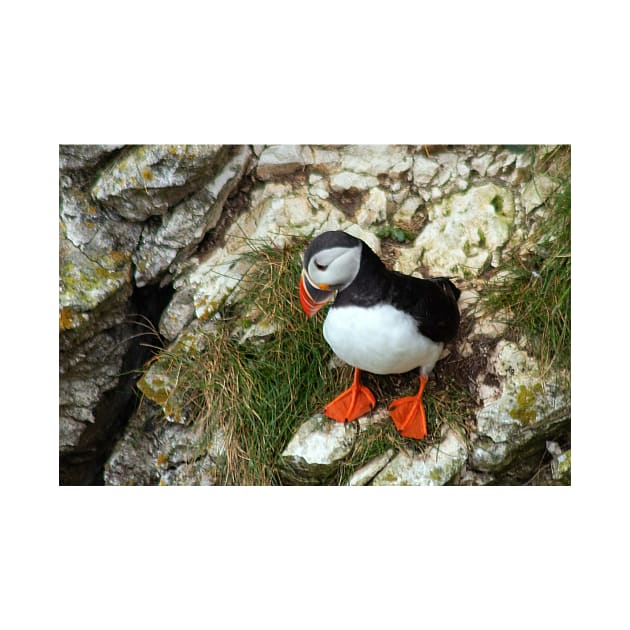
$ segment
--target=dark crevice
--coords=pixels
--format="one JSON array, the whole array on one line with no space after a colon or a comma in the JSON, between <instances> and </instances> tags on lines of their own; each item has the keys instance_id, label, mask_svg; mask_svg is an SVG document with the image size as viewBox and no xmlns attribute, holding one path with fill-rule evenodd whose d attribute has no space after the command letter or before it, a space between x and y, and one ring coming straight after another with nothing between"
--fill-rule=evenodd
<instances>
[{"instance_id":1,"label":"dark crevice","mask_svg":"<svg viewBox=\"0 0 630 630\"><path fill-rule=\"evenodd\" d=\"M95 422L87 425L77 445L71 452L60 455L60 485L104 485L103 470L106 462L136 409L139 399L136 388L136 384L144 364L164 345L165 341L158 333L158 325L161 314L171 299L174 291L170 284L163 287L156 284L134 289L129 301L129 314L125 322L111 329L112 335L130 343L124 357L119 380L116 386L104 394L94 410Z\"/></svg>"}]
</instances>

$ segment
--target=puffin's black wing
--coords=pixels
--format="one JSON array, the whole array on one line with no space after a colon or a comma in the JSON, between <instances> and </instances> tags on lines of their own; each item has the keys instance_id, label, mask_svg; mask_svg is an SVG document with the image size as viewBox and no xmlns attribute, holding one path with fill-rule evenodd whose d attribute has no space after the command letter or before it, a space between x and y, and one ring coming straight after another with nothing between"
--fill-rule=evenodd
<instances>
[{"instance_id":1,"label":"puffin's black wing","mask_svg":"<svg viewBox=\"0 0 630 630\"><path fill-rule=\"evenodd\" d=\"M447 278L420 279L404 275L397 272L392 272L391 302L397 308L407 312L414 317L421 333L432 340L438 342L447 342L456 335L460 319L457 303L460 293L459 289Z\"/></svg>"}]
</instances>

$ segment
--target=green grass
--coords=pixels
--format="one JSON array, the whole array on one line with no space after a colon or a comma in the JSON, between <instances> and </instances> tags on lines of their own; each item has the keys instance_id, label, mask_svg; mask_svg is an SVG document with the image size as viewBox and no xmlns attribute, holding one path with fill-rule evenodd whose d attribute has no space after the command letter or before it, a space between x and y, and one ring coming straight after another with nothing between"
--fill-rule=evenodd
<instances>
[{"instance_id":1,"label":"green grass","mask_svg":"<svg viewBox=\"0 0 630 630\"><path fill-rule=\"evenodd\" d=\"M511 332L518 337L524 335L528 340L532 353L536 356L545 372L570 369L571 313L571 202L570 147L559 146L536 163L539 171L552 177L558 184L557 190L545 203L545 215L536 223L530 238L535 245L535 249L523 257L515 254L509 264L502 265L501 270L508 272L498 281L492 279L487 283L482 300L482 305L507 323Z\"/></svg>"},{"instance_id":2,"label":"green grass","mask_svg":"<svg viewBox=\"0 0 630 630\"><path fill-rule=\"evenodd\" d=\"M297 238L289 247L282 249L252 243L252 251L243 255L253 264L239 288L240 296L236 305L223 307L215 330L209 334L203 350L175 354L170 357L169 372L178 374L176 390L171 395L185 402L188 414L200 434L200 448L208 442L217 424L223 429L228 447L224 483L241 485L276 484L281 482L278 472L278 457L301 422L318 410L350 380L350 368L329 371L328 364L332 354L322 335L320 318L309 319L300 308L298 286L301 269L301 254L307 242ZM242 333L250 326L261 322L272 324L276 330L266 339L254 338L241 342Z\"/></svg>"}]
</instances>

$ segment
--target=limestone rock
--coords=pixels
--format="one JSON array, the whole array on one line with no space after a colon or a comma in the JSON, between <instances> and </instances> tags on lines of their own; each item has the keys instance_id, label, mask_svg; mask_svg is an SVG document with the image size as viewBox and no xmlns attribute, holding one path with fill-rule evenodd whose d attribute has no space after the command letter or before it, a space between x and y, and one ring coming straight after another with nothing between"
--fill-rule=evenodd
<instances>
[{"instance_id":1,"label":"limestone rock","mask_svg":"<svg viewBox=\"0 0 630 630\"><path fill-rule=\"evenodd\" d=\"M176 258L183 259L189 257L208 231L216 226L221 214L225 200L238 184L251 157L251 150L247 147L233 147L232 155L226 154L227 162L222 166L218 166L216 171L197 193L174 206L162 217L160 225L149 224L144 227L141 242L133 258L135 265L135 279L138 287L154 281L163 273Z\"/></svg>"},{"instance_id":2,"label":"limestone rock","mask_svg":"<svg viewBox=\"0 0 630 630\"><path fill-rule=\"evenodd\" d=\"M216 485L222 476L222 470L225 463L225 437L219 428L215 429L207 442L182 425L165 422L159 408L145 401L131 419L124 436L117 444L104 467L104 485Z\"/></svg>"},{"instance_id":3,"label":"limestone rock","mask_svg":"<svg viewBox=\"0 0 630 630\"><path fill-rule=\"evenodd\" d=\"M547 450L553 455L553 459L551 463L551 471L552 479L565 485L570 485L571 481L571 449L564 451L562 451L556 442L547 442Z\"/></svg>"},{"instance_id":4,"label":"limestone rock","mask_svg":"<svg viewBox=\"0 0 630 630\"><path fill-rule=\"evenodd\" d=\"M354 473L350 478L347 485L352 486L363 486L369 484L372 479L390 462L394 454L394 450L389 448L386 452L370 461Z\"/></svg>"},{"instance_id":5,"label":"limestone rock","mask_svg":"<svg viewBox=\"0 0 630 630\"><path fill-rule=\"evenodd\" d=\"M59 165L60 171L68 171L86 169L96 166L104 157L108 156L114 151L122 147L124 145L59 145Z\"/></svg>"},{"instance_id":6,"label":"limestone rock","mask_svg":"<svg viewBox=\"0 0 630 630\"><path fill-rule=\"evenodd\" d=\"M60 188L71 188L80 189L86 186L98 167L105 162L124 145L59 145L59 176Z\"/></svg>"},{"instance_id":7,"label":"limestone rock","mask_svg":"<svg viewBox=\"0 0 630 630\"><path fill-rule=\"evenodd\" d=\"M414 156L413 171L413 181L418 186L428 186L439 169L439 165L436 160L420 155Z\"/></svg>"},{"instance_id":8,"label":"limestone rock","mask_svg":"<svg viewBox=\"0 0 630 630\"><path fill-rule=\"evenodd\" d=\"M509 189L492 184L487 184L471 188L467 192L454 194L440 202L433 203L428 210L428 223L414 243L414 248L419 254L419 259L430 269L432 274L448 276L466 271L474 274L480 271L491 259L492 254L507 243L514 218L514 203L512 194Z\"/></svg>"},{"instance_id":9,"label":"limestone rock","mask_svg":"<svg viewBox=\"0 0 630 630\"><path fill-rule=\"evenodd\" d=\"M194 291L190 285L182 288L174 294L170 302L162 313L159 323L159 328L160 334L170 341L173 341L182 330L192 322L195 316Z\"/></svg>"},{"instance_id":10,"label":"limestone rock","mask_svg":"<svg viewBox=\"0 0 630 630\"><path fill-rule=\"evenodd\" d=\"M199 353L207 348L214 332L214 325L212 321L194 321L167 347L165 352L159 355L144 372L137 383L137 387L147 398L161 407L167 421L179 424L186 425L189 420L189 410L177 386L177 375L173 371L170 357L192 352Z\"/></svg>"},{"instance_id":11,"label":"limestone rock","mask_svg":"<svg viewBox=\"0 0 630 630\"><path fill-rule=\"evenodd\" d=\"M60 186L59 259L59 323L60 395L59 446L61 455L68 453L77 446L88 426L98 424L90 429L91 436L96 436L101 430L104 419L96 417L96 408L106 394L117 386L122 372L123 361L133 335L131 326L126 322L128 302L132 292L131 275L131 255L140 233L140 227L109 216L81 190Z\"/></svg>"},{"instance_id":12,"label":"limestone rock","mask_svg":"<svg viewBox=\"0 0 630 630\"><path fill-rule=\"evenodd\" d=\"M219 145L143 145L128 148L104 168L92 188L91 193L94 199L115 210L124 218L133 221L142 221L154 215L162 215L171 207L192 193L197 192L223 161L225 149Z\"/></svg>"},{"instance_id":13,"label":"limestone rock","mask_svg":"<svg viewBox=\"0 0 630 630\"><path fill-rule=\"evenodd\" d=\"M479 391L482 407L477 414L477 431L478 439L472 454L472 464L476 469L487 472L497 472L503 470L517 458L525 459L529 454L542 448L547 438L556 433L570 422L570 401L569 394L561 378L549 382L543 378L536 362L513 342L501 339L489 360L486 373L479 376ZM494 386L486 384L487 374L495 374Z\"/></svg>"},{"instance_id":14,"label":"limestone rock","mask_svg":"<svg viewBox=\"0 0 630 630\"><path fill-rule=\"evenodd\" d=\"M396 212L393 216L393 220L398 221L409 222L421 205L423 200L419 196L411 195L406 197Z\"/></svg>"},{"instance_id":15,"label":"limestone rock","mask_svg":"<svg viewBox=\"0 0 630 630\"><path fill-rule=\"evenodd\" d=\"M305 145L270 145L263 150L259 158L256 173L259 178L265 180L275 177L279 177L302 171L308 166L321 170L326 171L333 167L339 160L339 154L334 150L328 150L324 148Z\"/></svg>"},{"instance_id":16,"label":"limestone rock","mask_svg":"<svg viewBox=\"0 0 630 630\"><path fill-rule=\"evenodd\" d=\"M506 149L504 149L498 152L493 161L487 169L486 174L490 177L495 177L498 175L506 175L511 167L515 164L517 158L516 154Z\"/></svg>"},{"instance_id":17,"label":"limestone rock","mask_svg":"<svg viewBox=\"0 0 630 630\"><path fill-rule=\"evenodd\" d=\"M337 192L354 189L359 190L367 190L378 185L378 180L375 176L367 174L355 173L351 171L342 171L332 175L330 178L331 189Z\"/></svg>"},{"instance_id":18,"label":"limestone rock","mask_svg":"<svg viewBox=\"0 0 630 630\"><path fill-rule=\"evenodd\" d=\"M368 227L376 223L384 222L387 217L386 213L387 209L387 198L385 192L379 188L372 188L369 192L368 197L357 212L356 217L357 223L362 227Z\"/></svg>"},{"instance_id":19,"label":"limestone rock","mask_svg":"<svg viewBox=\"0 0 630 630\"><path fill-rule=\"evenodd\" d=\"M477 156L472 158L471 163L471 169L477 172L481 177L485 176L489 167L493 160L493 154L488 152L489 153L483 153Z\"/></svg>"},{"instance_id":20,"label":"limestone rock","mask_svg":"<svg viewBox=\"0 0 630 630\"><path fill-rule=\"evenodd\" d=\"M411 456L401 451L373 480L372 485L445 485L455 478L461 470L467 458L467 451L464 440L451 429L438 445L432 447L420 455Z\"/></svg>"},{"instance_id":21,"label":"limestone rock","mask_svg":"<svg viewBox=\"0 0 630 630\"><path fill-rule=\"evenodd\" d=\"M342 169L356 173L374 176L385 174L395 177L413 168L413 159L406 146L390 145L349 145L340 149Z\"/></svg>"},{"instance_id":22,"label":"limestone rock","mask_svg":"<svg viewBox=\"0 0 630 630\"><path fill-rule=\"evenodd\" d=\"M542 205L553 193L557 189L558 185L554 180L547 176L539 175L529 180L523 187L521 194L521 201L524 208L527 213Z\"/></svg>"},{"instance_id":23,"label":"limestone rock","mask_svg":"<svg viewBox=\"0 0 630 630\"><path fill-rule=\"evenodd\" d=\"M281 455L282 474L284 479L290 483L305 484L320 484L328 482L338 469L343 459L350 453L359 432L382 418L382 414L374 417L365 416L350 423L339 423L322 415L318 414L305 421L299 428Z\"/></svg>"}]
</instances>

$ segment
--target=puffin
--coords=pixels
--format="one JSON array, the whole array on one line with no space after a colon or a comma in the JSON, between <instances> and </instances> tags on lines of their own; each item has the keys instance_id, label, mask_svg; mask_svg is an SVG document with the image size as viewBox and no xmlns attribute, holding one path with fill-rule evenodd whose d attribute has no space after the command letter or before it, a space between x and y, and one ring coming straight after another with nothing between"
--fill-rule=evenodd
<instances>
[{"instance_id":1,"label":"puffin","mask_svg":"<svg viewBox=\"0 0 630 630\"><path fill-rule=\"evenodd\" d=\"M335 354L354 368L353 382L349 388L325 406L324 414L335 421L350 422L369 412L377 404L374 395L361 381L361 372L365 371L380 375L404 373L419 368L419 388L416 394L398 399L390 403L389 412L401 436L421 440L427 435L426 414L422 397L428 378L440 356L446 343L455 337L461 320L457 303L461 292L447 277L421 279L390 270L365 242L343 231L326 231L313 239L305 249L299 285L300 304L307 316L312 317L325 305L331 303L323 324L323 336Z\"/></svg>"}]
</instances>

